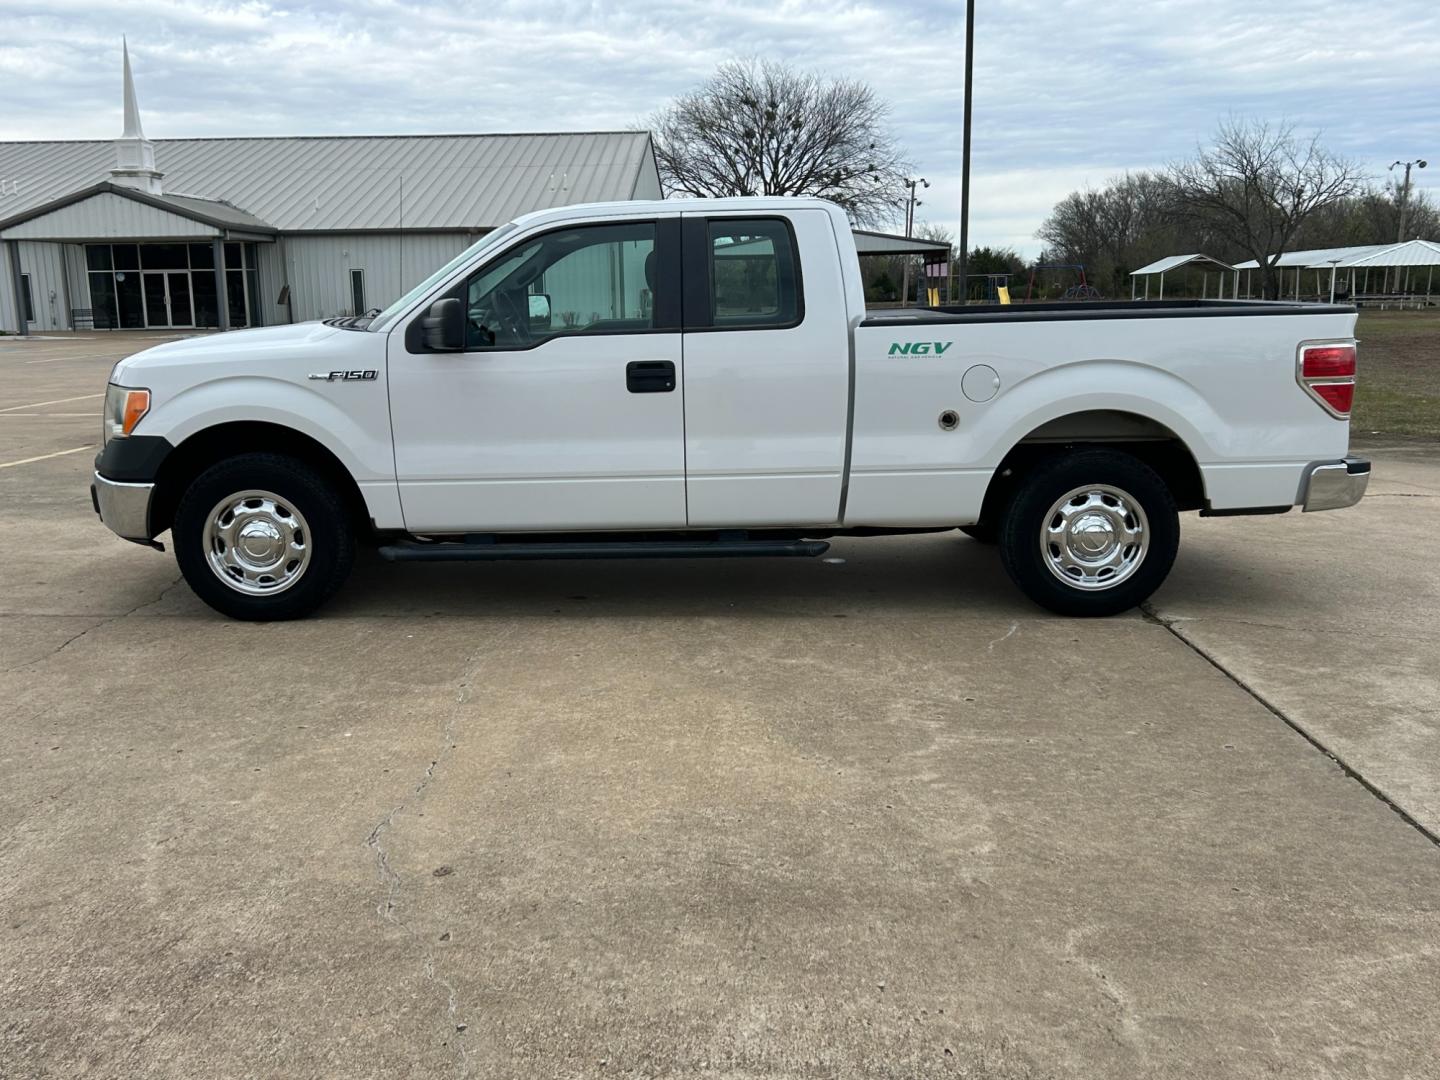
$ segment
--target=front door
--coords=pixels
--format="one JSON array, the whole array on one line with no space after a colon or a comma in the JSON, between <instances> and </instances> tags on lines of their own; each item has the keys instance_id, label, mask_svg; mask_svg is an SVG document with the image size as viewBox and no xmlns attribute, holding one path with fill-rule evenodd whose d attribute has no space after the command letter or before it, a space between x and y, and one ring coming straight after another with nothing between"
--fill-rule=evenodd
<instances>
[{"instance_id":1,"label":"front door","mask_svg":"<svg viewBox=\"0 0 1440 1080\"><path fill-rule=\"evenodd\" d=\"M191 301L190 274L185 271L142 271L142 282L147 328L193 327L194 321Z\"/></svg>"},{"instance_id":2,"label":"front door","mask_svg":"<svg viewBox=\"0 0 1440 1080\"><path fill-rule=\"evenodd\" d=\"M678 285L678 216L655 221L572 225L520 240L498 254L449 295L459 298L467 312L467 342L464 352L432 352L399 329L390 336L389 378L397 476L407 529L416 533L673 528L685 525L684 420Z\"/></svg>"}]
</instances>

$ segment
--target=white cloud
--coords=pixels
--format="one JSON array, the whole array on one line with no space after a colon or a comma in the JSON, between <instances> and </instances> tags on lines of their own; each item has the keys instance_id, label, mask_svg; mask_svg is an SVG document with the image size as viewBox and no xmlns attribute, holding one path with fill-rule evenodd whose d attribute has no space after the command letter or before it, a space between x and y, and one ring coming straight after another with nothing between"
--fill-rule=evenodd
<instances>
[{"instance_id":1,"label":"white cloud","mask_svg":"<svg viewBox=\"0 0 1440 1080\"><path fill-rule=\"evenodd\" d=\"M643 2L497 0L483 5L433 6L390 0L291 5L281 0L234 3L169 0L0 0L6 39L0 50L0 138L110 138L119 130L119 37L129 35L147 132L154 136L629 128L732 56L758 55L867 80L891 103L894 126L916 166L933 183L918 217L958 229L964 5L956 0L768 0ZM1428 0L1393 0L1382 7L1345 0L1209 1L1010 0L978 5L972 241L1038 251L1033 232L1055 201L1080 183L1098 183L1126 168L1156 167L1187 152L1227 113L1255 114L1323 129L1331 146L1360 159L1378 176L1395 157L1440 156L1440 66L1434 63L1440 8ZM1416 183L1440 193L1440 159Z\"/></svg>"}]
</instances>

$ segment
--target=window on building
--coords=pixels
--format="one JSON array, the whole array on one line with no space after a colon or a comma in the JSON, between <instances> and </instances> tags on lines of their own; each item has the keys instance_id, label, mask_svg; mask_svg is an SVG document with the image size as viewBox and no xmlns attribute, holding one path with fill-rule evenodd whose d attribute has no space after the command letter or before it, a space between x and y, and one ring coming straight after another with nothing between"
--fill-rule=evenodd
<instances>
[{"instance_id":1,"label":"window on building","mask_svg":"<svg viewBox=\"0 0 1440 1080\"><path fill-rule=\"evenodd\" d=\"M140 245L141 268L147 270L184 270L189 268L188 259L188 246L184 244L152 243Z\"/></svg>"},{"instance_id":2,"label":"window on building","mask_svg":"<svg viewBox=\"0 0 1440 1080\"><path fill-rule=\"evenodd\" d=\"M352 314L359 316L364 314L367 309L365 304L364 271L359 269L350 269L349 274L349 280L351 299L351 308Z\"/></svg>"},{"instance_id":3,"label":"window on building","mask_svg":"<svg viewBox=\"0 0 1440 1080\"><path fill-rule=\"evenodd\" d=\"M85 246L87 273L93 324L97 328L143 328L147 326L176 326L219 327L220 323L211 243L91 244ZM245 252L254 245L232 244L236 267L233 283L226 279L233 326L244 326L249 313L259 309L257 303L246 304L247 275L255 275L255 256ZM146 285L150 289L147 307Z\"/></svg>"},{"instance_id":4,"label":"window on building","mask_svg":"<svg viewBox=\"0 0 1440 1080\"><path fill-rule=\"evenodd\" d=\"M25 323L35 323L33 296L31 288L31 276L23 273L20 277L21 285L21 297L23 305Z\"/></svg>"},{"instance_id":5,"label":"window on building","mask_svg":"<svg viewBox=\"0 0 1440 1080\"><path fill-rule=\"evenodd\" d=\"M255 243L226 242L223 247L226 289L226 302L228 306L230 327L235 328L259 325L258 263Z\"/></svg>"},{"instance_id":6,"label":"window on building","mask_svg":"<svg viewBox=\"0 0 1440 1080\"><path fill-rule=\"evenodd\" d=\"M466 289L468 347L524 348L561 334L643 332L654 327L654 274L656 227L652 222L617 225L590 226L554 231L509 252L471 278Z\"/></svg>"},{"instance_id":7,"label":"window on building","mask_svg":"<svg viewBox=\"0 0 1440 1080\"><path fill-rule=\"evenodd\" d=\"M718 327L751 328L791 326L800 320L800 289L794 241L786 222L778 220L756 220L725 219L710 221L712 308L713 324Z\"/></svg>"}]
</instances>

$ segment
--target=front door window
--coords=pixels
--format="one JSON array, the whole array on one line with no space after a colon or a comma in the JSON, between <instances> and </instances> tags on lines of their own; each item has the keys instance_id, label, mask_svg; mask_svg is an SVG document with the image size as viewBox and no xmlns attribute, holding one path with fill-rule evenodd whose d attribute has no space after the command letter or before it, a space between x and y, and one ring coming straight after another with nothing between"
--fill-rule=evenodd
<instances>
[{"instance_id":1,"label":"front door window","mask_svg":"<svg viewBox=\"0 0 1440 1080\"><path fill-rule=\"evenodd\" d=\"M638 333L654 329L656 226L651 222L577 227L549 233L511 252L470 279L466 292L468 321L467 348L526 349L560 335L587 333Z\"/></svg>"}]
</instances>

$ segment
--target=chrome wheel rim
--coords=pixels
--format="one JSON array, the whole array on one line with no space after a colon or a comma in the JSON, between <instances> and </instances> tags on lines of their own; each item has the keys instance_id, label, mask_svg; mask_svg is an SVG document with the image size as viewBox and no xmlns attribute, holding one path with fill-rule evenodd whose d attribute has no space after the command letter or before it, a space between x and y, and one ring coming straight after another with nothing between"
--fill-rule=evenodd
<instances>
[{"instance_id":1,"label":"chrome wheel rim","mask_svg":"<svg viewBox=\"0 0 1440 1080\"><path fill-rule=\"evenodd\" d=\"M1055 501L1041 524L1039 541L1042 558L1051 573L1067 586L1091 592L1113 588L1132 577L1144 561L1150 542L1149 522L1139 501L1125 491L1111 485L1093 484L1077 487Z\"/></svg>"},{"instance_id":2,"label":"chrome wheel rim","mask_svg":"<svg viewBox=\"0 0 1440 1080\"><path fill-rule=\"evenodd\" d=\"M246 490L229 496L217 503L206 519L203 542L208 564L217 577L232 590L248 595L271 595L285 591L299 581L310 564L312 545L308 524L292 503L268 491Z\"/></svg>"}]
</instances>

